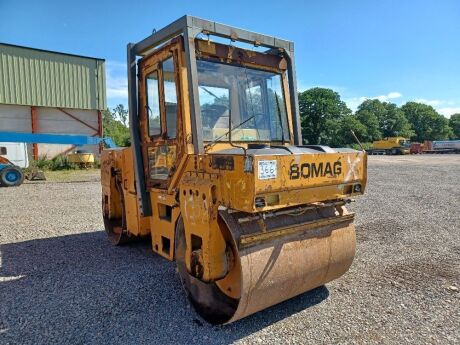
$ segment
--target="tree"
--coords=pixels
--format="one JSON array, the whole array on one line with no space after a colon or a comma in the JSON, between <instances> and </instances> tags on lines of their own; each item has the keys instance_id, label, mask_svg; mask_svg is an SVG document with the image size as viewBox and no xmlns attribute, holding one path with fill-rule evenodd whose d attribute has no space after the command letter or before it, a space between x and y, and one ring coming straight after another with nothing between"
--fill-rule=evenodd
<instances>
[{"instance_id":1,"label":"tree","mask_svg":"<svg viewBox=\"0 0 460 345\"><path fill-rule=\"evenodd\" d=\"M401 107L401 109L411 124L416 133L412 138L412 140L421 142L424 140L434 140L447 139L452 132L449 126L449 121L442 115L436 112L433 107L422 103L412 102L408 102Z\"/></svg>"},{"instance_id":2,"label":"tree","mask_svg":"<svg viewBox=\"0 0 460 345\"><path fill-rule=\"evenodd\" d=\"M102 112L103 120L103 124L104 136L112 138L117 146L130 146L130 135L128 127L116 118L116 113L114 108L114 112L112 112L108 109Z\"/></svg>"},{"instance_id":3,"label":"tree","mask_svg":"<svg viewBox=\"0 0 460 345\"><path fill-rule=\"evenodd\" d=\"M406 118L404 112L396 106L396 104L386 102L382 102L376 99L367 99L358 107L357 116L368 127L368 138L374 140L379 139L382 137L389 137L400 136L408 138L414 135L410 124ZM375 118L378 122L378 131L375 125Z\"/></svg>"},{"instance_id":4,"label":"tree","mask_svg":"<svg viewBox=\"0 0 460 345\"><path fill-rule=\"evenodd\" d=\"M330 89L322 88L317 87L307 90L299 94L299 103L303 140L311 144L327 144L333 142L339 128L341 118L352 113L351 111L340 98L339 94Z\"/></svg>"},{"instance_id":5,"label":"tree","mask_svg":"<svg viewBox=\"0 0 460 345\"><path fill-rule=\"evenodd\" d=\"M382 132L380 128L379 119L374 110L369 103L369 101L364 101L358 108L355 114L357 120L365 127L365 131L357 137L364 142L372 142L378 140L382 138ZM383 106L382 107L381 111L384 111Z\"/></svg>"},{"instance_id":6,"label":"tree","mask_svg":"<svg viewBox=\"0 0 460 345\"><path fill-rule=\"evenodd\" d=\"M452 137L455 139L460 139L460 113L457 113L450 116L449 125L452 131Z\"/></svg>"},{"instance_id":7,"label":"tree","mask_svg":"<svg viewBox=\"0 0 460 345\"><path fill-rule=\"evenodd\" d=\"M118 117L118 118L122 123L125 127L127 127L128 111L129 110L125 109L123 104L119 104L113 109L113 113L115 118Z\"/></svg>"},{"instance_id":8,"label":"tree","mask_svg":"<svg viewBox=\"0 0 460 345\"><path fill-rule=\"evenodd\" d=\"M337 131L337 134L334 139L330 144L335 147L349 145L356 142L355 138L353 136L351 131L353 131L359 140L363 142L367 135L367 129L365 125L358 119L356 115L347 115L342 118L339 123L339 127Z\"/></svg>"}]
</instances>

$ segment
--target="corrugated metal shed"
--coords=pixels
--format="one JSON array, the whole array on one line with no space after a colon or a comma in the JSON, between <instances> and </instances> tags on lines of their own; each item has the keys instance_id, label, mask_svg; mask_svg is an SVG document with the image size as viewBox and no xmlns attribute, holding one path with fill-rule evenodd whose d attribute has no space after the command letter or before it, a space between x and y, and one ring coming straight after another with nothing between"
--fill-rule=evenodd
<instances>
[{"instance_id":1,"label":"corrugated metal shed","mask_svg":"<svg viewBox=\"0 0 460 345\"><path fill-rule=\"evenodd\" d=\"M106 110L105 60L101 59L48 51L0 43L0 104L23 105L80 109L99 110Z\"/></svg>"}]
</instances>

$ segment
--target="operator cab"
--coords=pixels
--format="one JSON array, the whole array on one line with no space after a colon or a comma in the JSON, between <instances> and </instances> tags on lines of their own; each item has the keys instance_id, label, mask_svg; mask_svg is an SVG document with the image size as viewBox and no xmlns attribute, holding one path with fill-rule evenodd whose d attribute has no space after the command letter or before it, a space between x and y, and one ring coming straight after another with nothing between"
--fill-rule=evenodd
<instances>
[{"instance_id":1,"label":"operator cab","mask_svg":"<svg viewBox=\"0 0 460 345\"><path fill-rule=\"evenodd\" d=\"M404 139L400 139L398 142L400 146L406 148L410 148L411 143L410 140Z\"/></svg>"},{"instance_id":2,"label":"operator cab","mask_svg":"<svg viewBox=\"0 0 460 345\"><path fill-rule=\"evenodd\" d=\"M234 142L258 142L283 144L290 141L290 135L282 76L283 71L276 72L264 70L265 66L249 67L244 64L234 65L214 61L208 58L203 58L197 61L199 97L199 101L203 135L204 147L210 147L211 143L220 142L229 142L230 138Z\"/></svg>"},{"instance_id":3,"label":"operator cab","mask_svg":"<svg viewBox=\"0 0 460 345\"><path fill-rule=\"evenodd\" d=\"M143 159L146 170L146 187L164 189L170 187L173 176L188 154L210 153L238 147L245 149L254 144L275 145L294 145L293 121L288 81L288 64L283 49L260 52L252 51L234 46L198 39L194 39L194 62L196 70L196 97L191 96L189 88L190 79L186 76L191 69L184 60L184 36L176 36L155 50L151 51L138 61L138 72L139 132Z\"/></svg>"}]
</instances>

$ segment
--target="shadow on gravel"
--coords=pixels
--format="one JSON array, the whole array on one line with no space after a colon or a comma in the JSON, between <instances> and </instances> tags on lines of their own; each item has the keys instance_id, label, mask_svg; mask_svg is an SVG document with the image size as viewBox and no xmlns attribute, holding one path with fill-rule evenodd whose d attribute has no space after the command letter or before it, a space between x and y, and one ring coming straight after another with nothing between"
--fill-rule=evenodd
<instances>
[{"instance_id":1,"label":"shadow on gravel","mask_svg":"<svg viewBox=\"0 0 460 345\"><path fill-rule=\"evenodd\" d=\"M0 245L0 343L43 344L86 344L90 343L107 344L135 344L148 343L183 344L200 343L227 344L321 302L329 296L327 288L321 287L249 317L227 326L212 326L201 320L189 306L175 271L175 264L167 261L152 253L149 243L137 243L122 247L112 247L106 239L104 231L94 232L4 245Z\"/></svg>"}]
</instances>

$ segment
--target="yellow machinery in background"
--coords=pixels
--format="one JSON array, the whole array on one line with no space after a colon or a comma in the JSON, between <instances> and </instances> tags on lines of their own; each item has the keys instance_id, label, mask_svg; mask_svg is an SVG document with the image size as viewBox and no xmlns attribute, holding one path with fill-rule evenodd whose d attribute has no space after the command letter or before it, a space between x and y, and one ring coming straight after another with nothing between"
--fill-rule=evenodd
<instances>
[{"instance_id":1,"label":"yellow machinery in background","mask_svg":"<svg viewBox=\"0 0 460 345\"><path fill-rule=\"evenodd\" d=\"M78 165L80 168L85 169L90 168L94 166L95 159L94 158L94 154L86 151L77 150L77 151L67 154L69 162Z\"/></svg>"},{"instance_id":2,"label":"yellow machinery in background","mask_svg":"<svg viewBox=\"0 0 460 345\"><path fill-rule=\"evenodd\" d=\"M138 43L128 45L128 73L131 147L104 150L101 157L103 218L109 239L113 244L121 244L137 238L151 237L153 251L167 259L176 261L181 280L191 302L202 317L213 324L229 323L324 284L343 275L352 263L355 252L354 214L346 211L345 204L353 197L364 193L367 175L367 156L365 152L314 145L302 145L296 86L293 43L189 16L185 16Z\"/></svg>"},{"instance_id":3,"label":"yellow machinery in background","mask_svg":"<svg viewBox=\"0 0 460 345\"><path fill-rule=\"evenodd\" d=\"M371 149L367 151L370 154L378 154L395 155L410 154L410 141L403 137L388 137L378 141L374 141Z\"/></svg>"}]
</instances>

